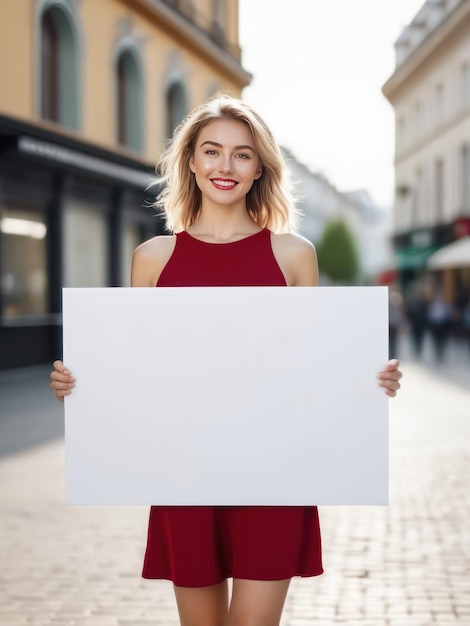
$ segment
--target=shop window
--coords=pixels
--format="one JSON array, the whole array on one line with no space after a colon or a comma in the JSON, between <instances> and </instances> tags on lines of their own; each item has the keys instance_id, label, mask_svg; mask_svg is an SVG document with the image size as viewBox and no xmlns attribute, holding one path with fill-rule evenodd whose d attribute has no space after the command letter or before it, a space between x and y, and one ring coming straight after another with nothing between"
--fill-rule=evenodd
<instances>
[{"instance_id":1,"label":"shop window","mask_svg":"<svg viewBox=\"0 0 470 626\"><path fill-rule=\"evenodd\" d=\"M122 236L123 236L122 254L123 254L122 262L123 274L121 278L121 283L125 288L130 286L131 273L132 259L134 251L139 244L142 243L142 238L140 226L128 222L124 227Z\"/></svg>"},{"instance_id":2,"label":"shop window","mask_svg":"<svg viewBox=\"0 0 470 626\"><path fill-rule=\"evenodd\" d=\"M40 21L40 39L41 43L40 70L41 116L45 119L57 122L72 128L78 128L78 108L79 104L78 73L78 51L77 38L70 14L59 6L55 5L42 13Z\"/></svg>"},{"instance_id":3,"label":"shop window","mask_svg":"<svg viewBox=\"0 0 470 626\"><path fill-rule=\"evenodd\" d=\"M166 97L167 125L166 134L167 138L171 138L175 129L181 122L187 113L187 101L184 86L179 82L173 84L168 88Z\"/></svg>"},{"instance_id":4,"label":"shop window","mask_svg":"<svg viewBox=\"0 0 470 626\"><path fill-rule=\"evenodd\" d=\"M41 315L48 313L48 294L46 260L46 245L47 229L44 219L35 211L3 209L0 214L1 262L1 291L2 317L13 318L22 316Z\"/></svg>"},{"instance_id":5,"label":"shop window","mask_svg":"<svg viewBox=\"0 0 470 626\"><path fill-rule=\"evenodd\" d=\"M139 59L135 50L128 48L120 52L117 59L116 69L117 95L117 139L120 144L139 152L143 149L142 132L143 100L143 84L141 67Z\"/></svg>"},{"instance_id":6,"label":"shop window","mask_svg":"<svg viewBox=\"0 0 470 626\"><path fill-rule=\"evenodd\" d=\"M106 214L94 207L90 207L86 203L76 200L68 199L64 214L63 256L64 262L64 287L104 287L108 285L107 274L108 250L107 225Z\"/></svg>"}]
</instances>

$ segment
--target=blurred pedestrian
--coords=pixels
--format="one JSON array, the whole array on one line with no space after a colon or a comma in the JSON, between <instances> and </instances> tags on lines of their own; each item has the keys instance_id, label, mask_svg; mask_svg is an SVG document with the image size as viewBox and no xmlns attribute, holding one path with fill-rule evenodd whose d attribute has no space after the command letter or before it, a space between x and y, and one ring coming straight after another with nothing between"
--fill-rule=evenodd
<instances>
[{"instance_id":1,"label":"blurred pedestrian","mask_svg":"<svg viewBox=\"0 0 470 626\"><path fill-rule=\"evenodd\" d=\"M419 282L413 286L406 302L406 315L409 323L412 342L413 351L416 357L421 357L424 338L428 324L428 315L427 317L428 301L424 288Z\"/></svg>"},{"instance_id":2,"label":"blurred pedestrian","mask_svg":"<svg viewBox=\"0 0 470 626\"><path fill-rule=\"evenodd\" d=\"M405 317L403 311L403 297L398 291L393 289L389 293L389 359L398 359L398 351L399 335L405 324Z\"/></svg>"},{"instance_id":3,"label":"blurred pedestrian","mask_svg":"<svg viewBox=\"0 0 470 626\"><path fill-rule=\"evenodd\" d=\"M462 312L462 322L461 320L463 330L465 335L469 350L470 352L470 301L468 301L465 307Z\"/></svg>"},{"instance_id":4,"label":"blurred pedestrian","mask_svg":"<svg viewBox=\"0 0 470 626\"><path fill-rule=\"evenodd\" d=\"M164 184L161 202L166 214L168 227L175 235L156 237L138 247L134 254L132 270L132 285L137 287L214 286L317 286L318 277L315 248L306 240L292 232L294 209L284 183L284 161L278 146L263 119L242 101L220 96L210 100L191 113L178 129L160 165ZM278 625L292 576L314 576L323 573L318 512L316 507L182 507L152 506L143 572L144 578L169 579L173 581L181 623L187 626L252 625ZM61 361L55 361L51 385L58 400L70 393L76 382ZM379 382L388 396L395 396L401 376L397 361L390 361L379 374ZM232 598L229 603L227 580L233 576ZM355 355L345 355L353 368Z\"/></svg>"},{"instance_id":5,"label":"blurred pedestrian","mask_svg":"<svg viewBox=\"0 0 470 626\"><path fill-rule=\"evenodd\" d=\"M444 359L454 317L452 306L439 289L431 298L428 308L427 316L437 361L441 363Z\"/></svg>"}]
</instances>

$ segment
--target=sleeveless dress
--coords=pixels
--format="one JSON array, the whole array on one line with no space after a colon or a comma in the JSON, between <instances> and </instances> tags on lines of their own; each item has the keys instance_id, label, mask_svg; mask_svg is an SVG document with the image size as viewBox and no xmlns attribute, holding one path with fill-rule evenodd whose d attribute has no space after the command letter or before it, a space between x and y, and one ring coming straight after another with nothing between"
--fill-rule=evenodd
<instances>
[{"instance_id":1,"label":"sleeveless dress","mask_svg":"<svg viewBox=\"0 0 470 626\"><path fill-rule=\"evenodd\" d=\"M147 542L142 577L150 579L169 579L177 586L200 587L217 584L229 577L256 580L278 580L299 576L314 576L322 574L321 539L317 507L267 506L151 506ZM239 241L222 244L202 242L184 231L177 234L175 248L157 283L157 287L198 286L286 286L286 282L272 251L270 230L264 229Z\"/></svg>"}]
</instances>

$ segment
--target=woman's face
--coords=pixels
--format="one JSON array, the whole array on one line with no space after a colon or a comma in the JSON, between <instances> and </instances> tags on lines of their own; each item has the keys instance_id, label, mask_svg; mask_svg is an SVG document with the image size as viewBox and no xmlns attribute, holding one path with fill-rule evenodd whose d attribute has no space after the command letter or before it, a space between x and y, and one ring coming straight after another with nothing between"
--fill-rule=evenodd
<instances>
[{"instance_id":1,"label":"woman's face","mask_svg":"<svg viewBox=\"0 0 470 626\"><path fill-rule=\"evenodd\" d=\"M255 180L262 175L262 167L249 128L242 122L226 119L220 119L212 122L201 130L196 140L193 156L190 160L190 169L195 175L197 184L202 194L203 204L208 202L219 205L230 205L241 204L245 206L245 199Z\"/></svg>"}]
</instances>

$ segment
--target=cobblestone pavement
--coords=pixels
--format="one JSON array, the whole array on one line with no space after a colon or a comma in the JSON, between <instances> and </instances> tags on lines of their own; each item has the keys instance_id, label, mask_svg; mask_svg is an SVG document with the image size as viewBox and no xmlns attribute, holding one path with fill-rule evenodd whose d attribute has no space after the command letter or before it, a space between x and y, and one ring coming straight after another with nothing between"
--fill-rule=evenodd
<instances>
[{"instance_id":1,"label":"cobblestone pavement","mask_svg":"<svg viewBox=\"0 0 470 626\"><path fill-rule=\"evenodd\" d=\"M281 626L329 625L334 624L372 626L448 626L470 622L470 361L436 368L407 361L403 364L405 381L399 397L391 402L390 429L390 505L386 507L321 507L320 512L323 533L325 574L318 578L293 580ZM1 626L38 625L79 626L178 626L171 585L164 581L146 581L140 578L148 511L146 507L68 507L64 505L64 460L60 406L51 400L44 367L28 373L0 377L0 560L0 622ZM50 441L42 441L37 424L44 424L48 435L59 437Z\"/></svg>"}]
</instances>

